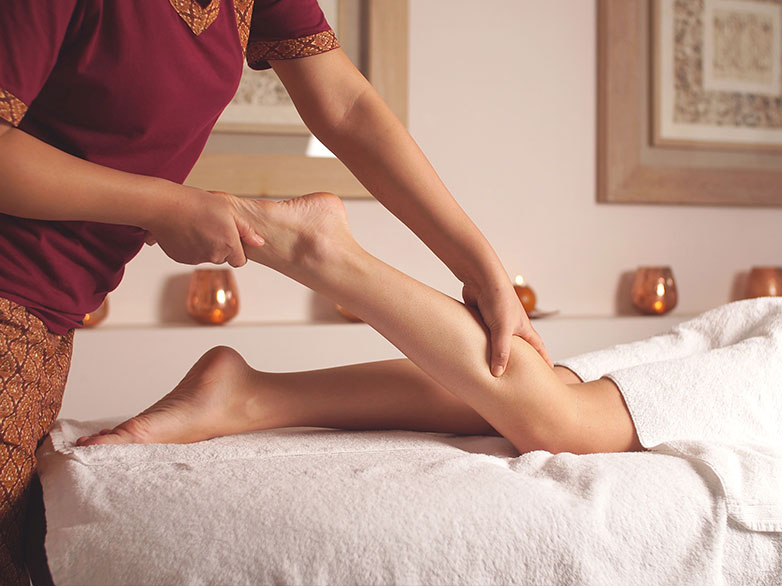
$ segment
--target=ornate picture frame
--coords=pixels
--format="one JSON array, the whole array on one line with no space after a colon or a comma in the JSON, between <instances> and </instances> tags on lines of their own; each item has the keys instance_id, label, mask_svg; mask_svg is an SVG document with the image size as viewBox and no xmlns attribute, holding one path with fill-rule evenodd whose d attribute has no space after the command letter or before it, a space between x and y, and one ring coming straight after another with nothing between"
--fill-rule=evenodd
<instances>
[{"instance_id":1,"label":"ornate picture frame","mask_svg":"<svg viewBox=\"0 0 782 586\"><path fill-rule=\"evenodd\" d=\"M751 206L782 206L782 152L746 141L737 143L729 138L722 140L718 132L714 140L685 140L675 144L655 139L655 78L659 76L661 47L658 40L659 22L655 23L660 0L598 0L598 201L608 203L646 203ZM694 4L702 5L702 0L694 0Z\"/></svg>"}]
</instances>

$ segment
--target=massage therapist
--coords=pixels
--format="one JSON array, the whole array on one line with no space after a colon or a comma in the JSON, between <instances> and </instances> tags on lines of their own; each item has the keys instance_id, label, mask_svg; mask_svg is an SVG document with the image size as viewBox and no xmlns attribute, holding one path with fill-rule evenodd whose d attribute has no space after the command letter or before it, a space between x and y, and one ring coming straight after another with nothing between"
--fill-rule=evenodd
<instances>
[{"instance_id":1,"label":"massage therapist","mask_svg":"<svg viewBox=\"0 0 782 586\"><path fill-rule=\"evenodd\" d=\"M261 246L263 235L254 233L245 217L246 202L230 194L209 192L181 185L201 153L214 123L237 89L245 57L254 69L274 68L311 131L336 154L384 206L411 228L464 284L465 302L476 305L491 335L490 369L499 377L506 366L512 335L524 337L547 359L541 340L533 330L493 249L456 203L409 134L343 52L315 0L42 0L36 1L0 0L0 401L0 583L27 584L21 539L25 522L27 493L35 468L34 451L58 415L69 366L74 330L120 282L125 267L147 239L156 241L171 259L188 264L208 262L241 266L246 262L243 246Z\"/></svg>"}]
</instances>

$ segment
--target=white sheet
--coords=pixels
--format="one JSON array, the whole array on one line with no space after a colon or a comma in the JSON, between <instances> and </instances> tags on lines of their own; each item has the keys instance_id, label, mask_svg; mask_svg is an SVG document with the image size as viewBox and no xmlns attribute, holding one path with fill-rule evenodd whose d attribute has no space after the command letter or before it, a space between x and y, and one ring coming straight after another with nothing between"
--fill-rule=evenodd
<instances>
[{"instance_id":1,"label":"white sheet","mask_svg":"<svg viewBox=\"0 0 782 586\"><path fill-rule=\"evenodd\" d=\"M76 437L104 426L106 422L80 423L60 420L39 453L48 528L46 548L55 584L408 584L447 585L509 584L626 585L776 584L782 572L782 547L777 535L747 531L729 520L720 487L706 465L657 452L582 456L536 452L520 456L503 439L400 432L345 432L329 430L288 430L253 433L187 445L73 447Z\"/></svg>"},{"instance_id":2,"label":"white sheet","mask_svg":"<svg viewBox=\"0 0 782 586\"><path fill-rule=\"evenodd\" d=\"M673 454L706 464L719 479L732 518L750 530L782 532L782 298L759 298L732 303L716 308L677 326L666 334L560 361L584 380L594 380L604 375L613 380L622 392L643 446L661 453Z\"/></svg>"}]
</instances>

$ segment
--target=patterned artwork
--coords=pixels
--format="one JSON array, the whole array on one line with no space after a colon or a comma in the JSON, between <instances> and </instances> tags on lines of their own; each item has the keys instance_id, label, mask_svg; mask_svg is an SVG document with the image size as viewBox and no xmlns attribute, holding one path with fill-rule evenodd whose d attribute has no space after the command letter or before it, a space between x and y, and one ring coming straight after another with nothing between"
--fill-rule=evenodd
<instances>
[{"instance_id":1,"label":"patterned artwork","mask_svg":"<svg viewBox=\"0 0 782 586\"><path fill-rule=\"evenodd\" d=\"M655 145L696 144L700 147L739 148L782 148L782 0L658 0L657 25L653 42L657 73L654 83L655 117Z\"/></svg>"},{"instance_id":2,"label":"patterned artwork","mask_svg":"<svg viewBox=\"0 0 782 586\"><path fill-rule=\"evenodd\" d=\"M708 71L712 73L715 81L750 83L770 86L774 84L775 63L773 58L775 25L773 15L734 11L720 8L713 11L711 21L712 57Z\"/></svg>"},{"instance_id":3,"label":"patterned artwork","mask_svg":"<svg viewBox=\"0 0 782 586\"><path fill-rule=\"evenodd\" d=\"M252 69L245 63L243 74L236 95L221 116L215 129L221 131L256 132L263 131L288 134L307 134L308 130L301 119L281 81L272 70L257 71ZM333 31L299 39L262 47L264 55L273 55L285 58L292 51L297 54L290 57L303 56L338 46L337 39ZM338 25L338 0L319 0L319 4L331 26L336 30ZM248 47L248 60L254 61L253 51L259 48Z\"/></svg>"},{"instance_id":4,"label":"patterned artwork","mask_svg":"<svg viewBox=\"0 0 782 586\"><path fill-rule=\"evenodd\" d=\"M222 114L218 122L217 130L236 131L254 131L269 126L278 128L286 132L300 132L305 133L306 129L282 83L272 70L258 71L252 70L245 62L242 78L237 92L232 101Z\"/></svg>"}]
</instances>

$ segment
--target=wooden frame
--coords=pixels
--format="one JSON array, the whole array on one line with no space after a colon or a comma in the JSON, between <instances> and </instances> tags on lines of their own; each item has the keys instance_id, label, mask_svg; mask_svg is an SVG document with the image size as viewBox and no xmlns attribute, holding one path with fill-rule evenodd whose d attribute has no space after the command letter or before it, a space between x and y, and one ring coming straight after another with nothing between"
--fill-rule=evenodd
<instances>
[{"instance_id":1,"label":"wooden frame","mask_svg":"<svg viewBox=\"0 0 782 586\"><path fill-rule=\"evenodd\" d=\"M331 158L318 158L301 155L281 155L226 153L205 153L201 157L188 178L186 184L212 190L219 190L245 196L288 197L316 191L331 191L345 198L371 197L367 191L339 160ZM368 30L366 64L368 79L403 123L407 123L408 51L408 0L367 0L366 26Z\"/></svg>"},{"instance_id":2,"label":"wooden frame","mask_svg":"<svg viewBox=\"0 0 782 586\"><path fill-rule=\"evenodd\" d=\"M598 201L609 203L641 203L782 206L782 154L766 152L717 151L693 148L677 148L652 146L651 72L652 64L650 45L652 10L652 0L598 0Z\"/></svg>"}]
</instances>

